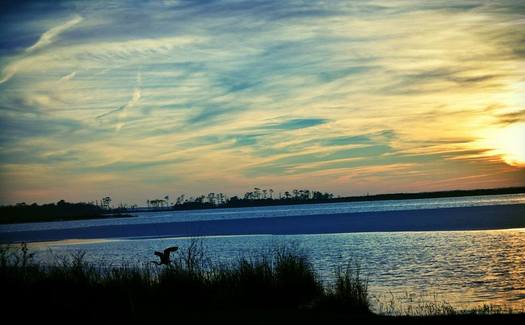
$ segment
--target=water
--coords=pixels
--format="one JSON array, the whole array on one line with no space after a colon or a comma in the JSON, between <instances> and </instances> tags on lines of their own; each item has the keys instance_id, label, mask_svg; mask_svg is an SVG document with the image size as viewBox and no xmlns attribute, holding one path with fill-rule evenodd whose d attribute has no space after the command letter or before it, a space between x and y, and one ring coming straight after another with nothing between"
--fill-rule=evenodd
<instances>
[{"instance_id":1,"label":"water","mask_svg":"<svg viewBox=\"0 0 525 325\"><path fill-rule=\"evenodd\" d=\"M393 299L403 309L420 301L446 301L455 307L466 308L488 304L506 306L525 311L525 229L508 230L356 233L296 235L262 235L207 237L201 239L208 255L215 263L229 262L241 256L253 256L279 245L294 243L308 254L322 279L328 283L334 280L334 269L353 260L361 266L362 274L368 278L373 305L376 311ZM122 218L7 225L0 226L0 232L31 230L78 228L106 225L139 224L188 221L252 218L358 212L497 205L525 203L525 194L392 201L381 201L224 209L183 211L151 213L139 213L136 218ZM123 238L114 240L66 241L51 243L34 243L29 246L37 251L36 259L48 263L54 260L53 256L67 254L80 250L85 251L87 261L114 265L147 263L156 258L151 252L173 245L184 248L191 240L187 238Z\"/></svg>"},{"instance_id":2,"label":"water","mask_svg":"<svg viewBox=\"0 0 525 325\"><path fill-rule=\"evenodd\" d=\"M53 229L80 228L107 225L139 224L173 222L232 219L253 218L266 218L288 216L349 213L356 212L388 211L401 210L479 206L518 204L525 204L525 194L478 196L445 198L400 200L390 200L357 202L290 205L278 206L219 209L180 211L150 212L135 213L136 218L116 218L54 222L48 222L25 224L0 225L0 232L25 231Z\"/></svg>"},{"instance_id":3,"label":"water","mask_svg":"<svg viewBox=\"0 0 525 325\"><path fill-rule=\"evenodd\" d=\"M377 311L391 300L395 301L400 309L405 309L410 305L417 305L418 301L436 302L445 301L458 308L467 308L488 304L510 307L520 310L525 309L525 228L516 230L437 232L400 232L273 236L269 235L212 237L202 238L205 251L214 263L230 262L241 256L255 256L281 244L295 245L308 254L321 277L327 283L333 281L335 267L350 263L359 263L363 275L368 278L373 307ZM36 244L31 247L38 250L37 258L46 262L53 262L53 254L62 255L81 250L86 252L86 261L109 263L113 265L147 263L156 258L151 252L175 245L182 248L187 247L191 239L183 238L124 240Z\"/></svg>"}]
</instances>

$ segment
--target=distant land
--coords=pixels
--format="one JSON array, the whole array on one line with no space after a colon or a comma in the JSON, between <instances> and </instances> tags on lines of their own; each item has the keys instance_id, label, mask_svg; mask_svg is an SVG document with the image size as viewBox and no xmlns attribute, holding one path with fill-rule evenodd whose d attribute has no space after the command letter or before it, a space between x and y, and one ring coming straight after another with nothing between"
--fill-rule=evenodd
<instances>
[{"instance_id":1,"label":"distant land","mask_svg":"<svg viewBox=\"0 0 525 325\"><path fill-rule=\"evenodd\" d=\"M207 202L203 200L205 196L196 197L170 206L162 207L135 208L127 209L127 211L156 211L179 210L207 209L212 208L227 208L250 207L280 205L309 204L329 203L352 202L368 201L391 200L426 199L433 198L479 196L484 195L495 195L516 194L525 193L525 186L521 187L514 187L483 189L438 191L430 192L402 193L393 193L355 196L341 197L336 197L330 193L323 193L315 191L310 191L311 195L305 194L301 196L301 192L305 193L307 190L298 190L291 191L292 194L297 191L297 196L273 198L253 198L253 192L248 192L241 198L234 196L220 203Z\"/></svg>"},{"instance_id":2,"label":"distant land","mask_svg":"<svg viewBox=\"0 0 525 325\"><path fill-rule=\"evenodd\" d=\"M0 206L0 224L57 221L104 218L125 217L133 217L130 213L147 211L152 212L159 211L209 209L220 208L230 208L306 204L334 203L368 201L422 199L436 198L515 194L525 193L525 187L509 187L503 188L464 190L456 190L429 192L407 193L397 193L342 197L334 197L334 194L307 190L295 190L285 193L283 197L280 192L279 197L267 196L272 190L268 191L256 188L256 192L246 192L242 198L237 196L227 197L221 193L211 193L206 196L202 195L185 199L183 195L177 198L177 202L171 205L165 200L148 200L148 207L129 207L121 206L117 208L112 208L91 203L69 203L62 200L56 203L42 204L44 205L20 203L8 206ZM150 207L150 202L157 204Z\"/></svg>"},{"instance_id":3,"label":"distant land","mask_svg":"<svg viewBox=\"0 0 525 325\"><path fill-rule=\"evenodd\" d=\"M24 203L8 206L0 206L0 224L24 223L58 221L65 221L87 219L93 219L113 217L131 217L133 216L124 214L120 211L106 210L96 205L88 203L71 203L61 200L56 203L52 203L40 205L34 203L29 205Z\"/></svg>"},{"instance_id":4,"label":"distant land","mask_svg":"<svg viewBox=\"0 0 525 325\"><path fill-rule=\"evenodd\" d=\"M340 198L336 198L335 200L340 200L343 202L358 201L390 200L420 199L432 198L451 197L473 196L490 195L519 194L525 192L525 187L510 187L506 188L484 189L462 190L439 191L431 192L405 193L377 194L378 195L356 196Z\"/></svg>"},{"instance_id":5,"label":"distant land","mask_svg":"<svg viewBox=\"0 0 525 325\"><path fill-rule=\"evenodd\" d=\"M348 213L306 215L275 217L271 217L193 221L176 221L153 223L78 226L74 228L49 229L5 232L0 232L0 243L9 243L55 241L71 239L79 240L90 239L120 239L165 238L211 236L262 235L285 235L372 232L446 231L489 230L521 228L525 228L525 204L504 205L422 209L414 210L360 212Z\"/></svg>"}]
</instances>

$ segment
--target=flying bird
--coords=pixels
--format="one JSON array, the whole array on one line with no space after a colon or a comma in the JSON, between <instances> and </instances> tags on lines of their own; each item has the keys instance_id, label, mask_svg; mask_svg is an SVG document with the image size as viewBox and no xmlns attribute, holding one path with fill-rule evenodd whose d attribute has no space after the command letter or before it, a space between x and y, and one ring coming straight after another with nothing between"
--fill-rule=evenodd
<instances>
[{"instance_id":1,"label":"flying bird","mask_svg":"<svg viewBox=\"0 0 525 325\"><path fill-rule=\"evenodd\" d=\"M151 262L154 263L158 265L170 265L171 262L170 257L170 253L178 250L178 247L174 246L173 247L169 247L164 250L163 252L155 251L154 254L160 258L160 262L154 261Z\"/></svg>"}]
</instances>

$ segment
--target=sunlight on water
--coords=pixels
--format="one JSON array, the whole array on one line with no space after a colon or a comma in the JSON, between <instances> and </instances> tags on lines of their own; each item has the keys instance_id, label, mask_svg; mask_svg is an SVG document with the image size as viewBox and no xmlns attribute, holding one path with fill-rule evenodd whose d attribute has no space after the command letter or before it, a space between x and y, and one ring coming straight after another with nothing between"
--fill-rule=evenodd
<instances>
[{"instance_id":1,"label":"sunlight on water","mask_svg":"<svg viewBox=\"0 0 525 325\"><path fill-rule=\"evenodd\" d=\"M216 263L230 262L240 256L253 256L282 244L295 244L310 256L315 267L324 281L330 282L333 278L335 266L357 261L368 280L373 303L376 310L393 300L402 307L420 301L446 301L455 307L464 308L478 306L486 303L525 309L525 229L492 231L364 233L274 236L268 235L207 237L202 240L208 256ZM38 250L37 259L46 262L53 262L53 255L61 255L81 250L85 251L88 261L113 265L145 263L154 259L152 252L175 244L183 248L191 241L187 238L165 238L96 242L58 242L33 245Z\"/></svg>"}]
</instances>

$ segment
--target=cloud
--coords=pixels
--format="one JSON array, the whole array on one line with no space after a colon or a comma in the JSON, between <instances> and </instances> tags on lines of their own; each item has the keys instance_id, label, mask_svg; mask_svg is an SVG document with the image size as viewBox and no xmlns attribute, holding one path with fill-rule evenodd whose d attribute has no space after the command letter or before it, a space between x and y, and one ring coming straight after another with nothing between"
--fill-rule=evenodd
<instances>
[{"instance_id":1,"label":"cloud","mask_svg":"<svg viewBox=\"0 0 525 325\"><path fill-rule=\"evenodd\" d=\"M56 37L62 33L76 25L82 21L83 17L79 16L75 16L75 17L59 26L54 27L42 34L38 41L35 44L25 50L28 53L30 53L48 45L55 41Z\"/></svg>"},{"instance_id":2,"label":"cloud","mask_svg":"<svg viewBox=\"0 0 525 325\"><path fill-rule=\"evenodd\" d=\"M277 123L273 123L267 124L262 126L263 129L276 130L291 130L307 128L327 123L329 121L326 119L311 118L309 119L293 119L282 122Z\"/></svg>"},{"instance_id":3,"label":"cloud","mask_svg":"<svg viewBox=\"0 0 525 325\"><path fill-rule=\"evenodd\" d=\"M97 116L96 119L99 120L103 119L113 114L118 113L118 120L115 124L115 131L120 131L126 124L125 120L128 114L128 110L133 108L137 106L141 97L141 89L140 89L142 81L142 77L140 73L137 73L136 81L137 79L137 85L134 89L131 97L127 103L114 110L107 112Z\"/></svg>"},{"instance_id":4,"label":"cloud","mask_svg":"<svg viewBox=\"0 0 525 325\"><path fill-rule=\"evenodd\" d=\"M187 37L171 37L167 38L132 40L117 42L99 42L75 45L73 46L59 46L43 51L33 51L29 54L23 54L15 57L3 70L3 75L0 84L4 83L9 80L17 73L47 73L51 71L57 71L67 68L80 66L84 69L95 69L105 67L97 73L105 73L123 66L128 66L132 64L140 64L141 60L148 58L152 59L165 57L174 49L196 42L201 42L202 39Z\"/></svg>"},{"instance_id":5,"label":"cloud","mask_svg":"<svg viewBox=\"0 0 525 325\"><path fill-rule=\"evenodd\" d=\"M16 64L11 64L4 68L2 72L2 79L0 79L0 84L2 84L10 79L16 74L18 67L19 66L15 63Z\"/></svg>"},{"instance_id":6,"label":"cloud","mask_svg":"<svg viewBox=\"0 0 525 325\"><path fill-rule=\"evenodd\" d=\"M497 116L498 119L500 124L504 124L504 125L525 121L525 109L523 110L513 112L503 113Z\"/></svg>"},{"instance_id":7,"label":"cloud","mask_svg":"<svg viewBox=\"0 0 525 325\"><path fill-rule=\"evenodd\" d=\"M73 72L64 76L59 79L59 82L63 82L71 80L76 76L76 71L73 71Z\"/></svg>"},{"instance_id":8,"label":"cloud","mask_svg":"<svg viewBox=\"0 0 525 325\"><path fill-rule=\"evenodd\" d=\"M87 197L102 188L124 193L122 201L138 199L150 191L175 191L242 190L258 184L279 187L315 185L344 195L353 188L348 182L356 182L358 190L396 188L400 190L432 188L432 179L442 178L445 185L462 176L496 175L467 179L485 184L524 184L525 176L489 156L479 141L484 130L523 120L523 40L522 3L513 1L469 2L392 0L387 3L335 1L297 5L294 1L119 2L111 5L101 1L63 2L49 10L25 9L0 21L1 51L0 110L2 151L16 153L0 167L0 174L18 176L17 193L30 193L33 172L45 170L58 191L74 193L80 186ZM70 158L59 156L65 147L76 151ZM64 21L43 34L50 21ZM175 167L161 162L181 159ZM32 155L39 167L30 164ZM21 164L13 168L17 156ZM124 177L126 169L135 171Z\"/></svg>"},{"instance_id":9,"label":"cloud","mask_svg":"<svg viewBox=\"0 0 525 325\"><path fill-rule=\"evenodd\" d=\"M80 16L75 16L74 18L68 21L61 25L54 27L47 31L42 34L37 42L25 50L26 55L22 55L22 58L33 52L45 47L55 41L56 37L67 30L71 28L82 21L84 19ZM13 63L9 64L3 71L3 76L0 80L0 85L6 82L10 79L17 73L18 69L23 62L18 61L21 59L16 59Z\"/></svg>"},{"instance_id":10,"label":"cloud","mask_svg":"<svg viewBox=\"0 0 525 325\"><path fill-rule=\"evenodd\" d=\"M99 172L108 173L120 173L125 174L133 171L142 170L146 170L151 169L157 167L165 167L169 165L175 165L184 161L181 159L169 159L167 160L160 160L138 161L122 161L114 162L109 164L93 166L85 167L75 167L74 170L81 173Z\"/></svg>"},{"instance_id":11,"label":"cloud","mask_svg":"<svg viewBox=\"0 0 525 325\"><path fill-rule=\"evenodd\" d=\"M140 88L135 88L130 99L127 103L116 109L102 114L97 116L96 119L100 119L115 113L120 112L124 112L128 109L135 107L139 101L141 96L141 92Z\"/></svg>"}]
</instances>

